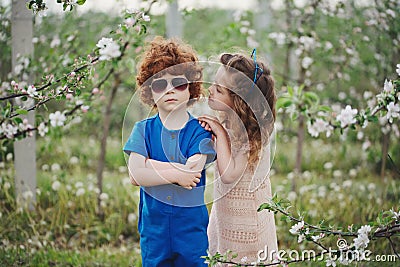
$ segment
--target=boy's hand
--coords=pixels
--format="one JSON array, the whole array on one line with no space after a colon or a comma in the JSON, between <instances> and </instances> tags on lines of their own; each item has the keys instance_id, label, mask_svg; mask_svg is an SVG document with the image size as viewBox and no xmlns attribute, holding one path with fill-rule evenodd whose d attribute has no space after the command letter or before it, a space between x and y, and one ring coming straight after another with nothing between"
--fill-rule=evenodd
<instances>
[{"instance_id":1,"label":"boy's hand","mask_svg":"<svg viewBox=\"0 0 400 267\"><path fill-rule=\"evenodd\" d=\"M177 178L177 183L181 186L189 190L193 189L192 188L197 186L197 185L200 181L201 176L201 172L192 172L188 171L190 172L186 172L179 174L179 176Z\"/></svg>"}]
</instances>

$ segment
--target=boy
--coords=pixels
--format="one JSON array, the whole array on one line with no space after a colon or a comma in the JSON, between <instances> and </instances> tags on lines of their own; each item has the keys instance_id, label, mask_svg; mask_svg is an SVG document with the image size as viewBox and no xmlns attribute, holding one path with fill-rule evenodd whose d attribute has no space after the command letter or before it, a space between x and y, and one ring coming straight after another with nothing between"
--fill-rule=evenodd
<instances>
[{"instance_id":1,"label":"boy","mask_svg":"<svg viewBox=\"0 0 400 267\"><path fill-rule=\"evenodd\" d=\"M211 139L211 134L202 128L194 117L187 112L187 106L201 96L201 87L202 69L193 50L187 45L175 40L166 40L157 36L151 43L139 65L137 81L143 102L154 106L158 112L155 116L136 123L129 138L124 147L124 151L130 156L128 166L132 183L140 186L139 220L138 224L143 266L153 267L158 266L206 266L201 256L207 255L208 242L207 237L208 214L204 201L205 171L204 164L213 160L215 156Z\"/></svg>"}]
</instances>

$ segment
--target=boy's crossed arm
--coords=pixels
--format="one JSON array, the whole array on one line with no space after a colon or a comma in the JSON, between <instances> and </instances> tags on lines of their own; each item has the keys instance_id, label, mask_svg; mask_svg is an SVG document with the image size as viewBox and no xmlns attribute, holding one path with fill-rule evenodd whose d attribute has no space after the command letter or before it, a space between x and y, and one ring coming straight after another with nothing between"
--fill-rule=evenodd
<instances>
[{"instance_id":1,"label":"boy's crossed arm","mask_svg":"<svg viewBox=\"0 0 400 267\"><path fill-rule=\"evenodd\" d=\"M200 181L202 171L206 162L207 155L200 154L196 154L192 156L187 160L186 164L182 164L173 162L163 162L145 158L145 157L137 153L132 152L129 157L129 161L128 165L129 173L132 184L143 186L153 186L165 184L171 184L175 183L187 189L191 189L197 185Z\"/></svg>"}]
</instances>

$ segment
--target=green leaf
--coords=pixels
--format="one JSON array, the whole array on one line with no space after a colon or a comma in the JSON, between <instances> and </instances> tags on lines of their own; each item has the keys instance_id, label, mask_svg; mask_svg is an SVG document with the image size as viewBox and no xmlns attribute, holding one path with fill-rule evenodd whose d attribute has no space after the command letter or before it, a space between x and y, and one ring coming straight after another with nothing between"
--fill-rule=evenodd
<instances>
[{"instance_id":1,"label":"green leaf","mask_svg":"<svg viewBox=\"0 0 400 267\"><path fill-rule=\"evenodd\" d=\"M293 102L292 99L284 97L280 97L280 99L279 97L276 103L276 109L282 108L286 108L290 106Z\"/></svg>"},{"instance_id":2,"label":"green leaf","mask_svg":"<svg viewBox=\"0 0 400 267\"><path fill-rule=\"evenodd\" d=\"M373 122L378 122L379 120L377 116L368 116L367 119L368 121Z\"/></svg>"},{"instance_id":3,"label":"green leaf","mask_svg":"<svg viewBox=\"0 0 400 267\"><path fill-rule=\"evenodd\" d=\"M21 118L17 117L13 119L16 124L24 123L23 122L23 120Z\"/></svg>"},{"instance_id":4,"label":"green leaf","mask_svg":"<svg viewBox=\"0 0 400 267\"><path fill-rule=\"evenodd\" d=\"M141 29L140 34L146 34L147 32L147 27L143 24L141 24Z\"/></svg>"},{"instance_id":5,"label":"green leaf","mask_svg":"<svg viewBox=\"0 0 400 267\"><path fill-rule=\"evenodd\" d=\"M32 5L36 2L34 1L30 1L27 5L28 10L29 9L32 9Z\"/></svg>"},{"instance_id":6,"label":"green leaf","mask_svg":"<svg viewBox=\"0 0 400 267\"><path fill-rule=\"evenodd\" d=\"M318 107L319 112L320 111L331 112L332 110L332 108L328 106L321 105L319 106Z\"/></svg>"},{"instance_id":7,"label":"green leaf","mask_svg":"<svg viewBox=\"0 0 400 267\"><path fill-rule=\"evenodd\" d=\"M87 1L85 0L78 0L77 3L78 5L82 5Z\"/></svg>"},{"instance_id":8,"label":"green leaf","mask_svg":"<svg viewBox=\"0 0 400 267\"><path fill-rule=\"evenodd\" d=\"M303 83L300 87L299 85L299 88L297 92L298 95L301 95L304 88L305 87Z\"/></svg>"},{"instance_id":9,"label":"green leaf","mask_svg":"<svg viewBox=\"0 0 400 267\"><path fill-rule=\"evenodd\" d=\"M319 99L318 95L313 92L305 92L304 95L305 98L310 100L311 101L315 103L319 103Z\"/></svg>"},{"instance_id":10,"label":"green leaf","mask_svg":"<svg viewBox=\"0 0 400 267\"><path fill-rule=\"evenodd\" d=\"M20 115L24 115L28 114L28 111L24 109L19 109L15 111L16 113Z\"/></svg>"},{"instance_id":11,"label":"green leaf","mask_svg":"<svg viewBox=\"0 0 400 267\"><path fill-rule=\"evenodd\" d=\"M272 210L270 208L270 204L266 203L262 203L264 204L261 204L259 208L257 210L258 212L264 210L265 209Z\"/></svg>"},{"instance_id":12,"label":"green leaf","mask_svg":"<svg viewBox=\"0 0 400 267\"><path fill-rule=\"evenodd\" d=\"M293 87L289 86L288 85L287 89L290 96L291 96L295 95L293 93Z\"/></svg>"}]
</instances>

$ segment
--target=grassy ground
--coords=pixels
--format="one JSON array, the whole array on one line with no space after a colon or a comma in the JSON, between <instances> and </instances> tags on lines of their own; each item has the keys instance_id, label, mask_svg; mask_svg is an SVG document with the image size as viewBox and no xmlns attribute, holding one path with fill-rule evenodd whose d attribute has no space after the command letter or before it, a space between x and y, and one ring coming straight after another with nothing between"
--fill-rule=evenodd
<instances>
[{"instance_id":1,"label":"grassy ground","mask_svg":"<svg viewBox=\"0 0 400 267\"><path fill-rule=\"evenodd\" d=\"M132 266L137 267L141 266L141 261L134 249L109 247L103 247L91 250L57 250L51 249L32 252L28 252L24 249L16 249L5 251L1 251L0 256L0 266L65 266L78 267L104 266L102 267L111 266Z\"/></svg>"},{"instance_id":2,"label":"grassy ground","mask_svg":"<svg viewBox=\"0 0 400 267\"><path fill-rule=\"evenodd\" d=\"M52 142L39 143L37 204L34 211L29 211L15 201L14 195L12 166L10 161L1 169L0 194L0 266L140 266L140 251L138 247L137 220L138 190L130 185L120 148L120 141L110 140L102 195L97 191L95 174L97 162L92 155L96 155L98 151L95 140L89 141L82 147L79 139L69 139L58 142L57 148L50 153ZM343 149L335 149L334 145L317 142L306 145L304 171L298 175L288 171L288 165L293 165L294 146L291 142L277 146L271 179L273 190L281 197L291 199L293 215L302 214L307 222L315 224L324 219L327 224L346 228L352 225L357 228L375 220L380 210L399 209L400 197L400 181L389 174L382 181L367 167L362 155L356 147L343 155ZM305 249L318 249L310 242L297 243L297 237L288 232L293 223L281 220L282 216L277 214L276 219L279 248L286 250L293 249L300 252ZM368 247L376 255L393 255L387 240L372 240ZM357 266L398 266L398 262L369 262ZM296 266L326 266L325 262L297 263ZM325 242L334 248L338 237L328 237ZM211 198L211 190L207 189L207 199ZM101 208L97 208L97 202L100 198ZM398 237L393 239L397 245L400 241ZM347 238L348 243L352 243L352 238Z\"/></svg>"}]
</instances>

